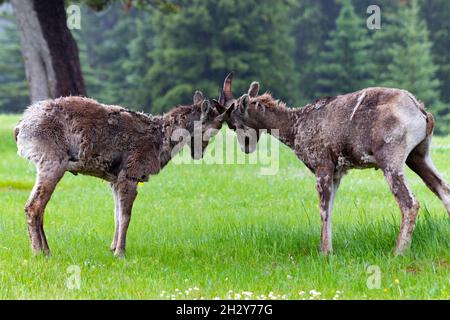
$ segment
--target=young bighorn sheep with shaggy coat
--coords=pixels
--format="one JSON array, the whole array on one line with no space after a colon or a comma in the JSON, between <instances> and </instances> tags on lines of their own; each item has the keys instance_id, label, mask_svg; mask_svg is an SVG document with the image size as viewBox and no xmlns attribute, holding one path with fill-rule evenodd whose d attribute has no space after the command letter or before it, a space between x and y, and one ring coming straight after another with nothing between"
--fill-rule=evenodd
<instances>
[{"instance_id":1,"label":"young bighorn sheep with shaggy coat","mask_svg":"<svg viewBox=\"0 0 450 320\"><path fill-rule=\"evenodd\" d=\"M198 146L194 146L194 131L201 134L220 129L223 119L220 115L217 107L204 98L202 92L196 92L192 105L174 107L172 111L162 116L151 116L130 111L118 106L107 106L90 99L79 97L69 97L35 103L26 110L15 131L19 154L35 163L37 170L37 179L25 208L31 245L34 252L50 253L43 226L44 210L56 186L66 171L99 177L111 183L115 204L115 231L111 247L115 256L123 256L125 252L126 235L131 216L132 206L137 194L137 186L139 182L147 181L150 175L155 175L166 165L174 154L181 148L183 143L190 144L192 157L200 158L209 141L204 141ZM183 137L182 133L176 134L182 141L173 141L172 134L179 129L189 133L191 137Z\"/></svg>"},{"instance_id":2,"label":"young bighorn sheep with shaggy coat","mask_svg":"<svg viewBox=\"0 0 450 320\"><path fill-rule=\"evenodd\" d=\"M388 184L399 205L402 215L402 221L395 251L399 255L409 248L419 208L419 204L408 187L404 173L405 162L443 202L450 217L450 189L434 166L430 156L430 144L434 126L433 117L412 94L404 90L385 88L368 88L357 92L335 97L322 98L302 108L295 109L287 108L283 102L274 99L268 94L258 95L259 83L252 83L247 94L235 100L231 90L232 74L226 78L219 102L227 108L227 122L229 127L237 131L241 147L246 152L252 152L259 137L259 130L276 131L279 140L294 150L297 156L316 175L322 223L321 248L324 254L332 253L331 218L333 202L342 177L349 169L381 168Z\"/></svg>"}]
</instances>

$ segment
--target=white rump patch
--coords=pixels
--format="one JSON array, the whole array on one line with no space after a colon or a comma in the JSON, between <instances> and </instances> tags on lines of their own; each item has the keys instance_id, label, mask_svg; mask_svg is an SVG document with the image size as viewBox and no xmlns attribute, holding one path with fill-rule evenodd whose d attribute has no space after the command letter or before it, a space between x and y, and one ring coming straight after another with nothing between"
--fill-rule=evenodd
<instances>
[{"instance_id":1,"label":"white rump patch","mask_svg":"<svg viewBox=\"0 0 450 320\"><path fill-rule=\"evenodd\" d=\"M416 106L418 108L421 110L422 110L421 104L420 103L414 95L408 91L404 90L402 90L413 102ZM423 113L421 113L421 116L426 119L428 117Z\"/></svg>"}]
</instances>

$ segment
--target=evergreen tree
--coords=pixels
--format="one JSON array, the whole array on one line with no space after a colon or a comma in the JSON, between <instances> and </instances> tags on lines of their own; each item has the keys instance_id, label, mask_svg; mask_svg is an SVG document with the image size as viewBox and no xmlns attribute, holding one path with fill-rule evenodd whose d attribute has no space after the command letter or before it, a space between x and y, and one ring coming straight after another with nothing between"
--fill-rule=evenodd
<instances>
[{"instance_id":1,"label":"evergreen tree","mask_svg":"<svg viewBox=\"0 0 450 320\"><path fill-rule=\"evenodd\" d=\"M29 98L29 92L28 85L26 81L25 70L21 53L19 35L15 26L14 19L10 11L4 11L0 13L0 42L2 45L0 52L0 112L17 112L24 109L30 103Z\"/></svg>"},{"instance_id":2,"label":"evergreen tree","mask_svg":"<svg viewBox=\"0 0 450 320\"><path fill-rule=\"evenodd\" d=\"M395 33L399 36L401 40L394 44L386 51L391 57L391 63L387 66L386 79L383 84L388 86L406 89L414 93L427 104L435 104L439 102L439 82L436 77L437 68L433 63L431 51L432 44L429 40L428 30L425 22L421 19L417 0L412 0L410 4L401 9L397 14L397 26Z\"/></svg>"},{"instance_id":3,"label":"evergreen tree","mask_svg":"<svg viewBox=\"0 0 450 320\"><path fill-rule=\"evenodd\" d=\"M100 12L94 12L87 7L83 7L83 22L82 29L74 32L75 36L80 44L80 59L85 76L85 80L90 96L109 104L116 104L144 109L138 102L142 101L139 97L141 92L137 92L140 84L139 79L133 72L146 72L151 66L146 64L149 60L142 56L136 54L132 48L140 45L145 47L146 39L152 39L151 34L139 35L139 25L151 14L147 11L134 8L127 12L124 11L120 3L116 3Z\"/></svg>"},{"instance_id":4,"label":"evergreen tree","mask_svg":"<svg viewBox=\"0 0 450 320\"><path fill-rule=\"evenodd\" d=\"M291 13L291 17L293 33L295 40L295 50L294 54L295 64L295 72L299 79L299 91L301 96L301 100L298 105L302 105L307 103L316 97L317 89L317 70L321 62L321 58L318 53L325 49L325 42L328 36L328 30L335 28L335 20L339 12L339 7L334 1L326 0L316 1L318 0L306 0L297 2Z\"/></svg>"},{"instance_id":5,"label":"evergreen tree","mask_svg":"<svg viewBox=\"0 0 450 320\"><path fill-rule=\"evenodd\" d=\"M79 33L73 31L73 35L76 41L77 41L79 54L80 63L83 74L85 85L88 92L89 97L96 98L101 97L101 91L107 84L101 81L100 80L96 71L96 68L89 63L90 59L89 58L89 52L88 47L86 43L80 39Z\"/></svg>"},{"instance_id":6,"label":"evergreen tree","mask_svg":"<svg viewBox=\"0 0 450 320\"><path fill-rule=\"evenodd\" d=\"M422 0L422 11L430 30L430 39L433 44L432 49L433 55L433 59L438 67L436 75L440 82L440 97L443 102L433 105L433 109L437 118L437 133L446 134L450 134L450 106L448 105L450 102L450 41L450 2L446 0L438 0L428 1Z\"/></svg>"},{"instance_id":7,"label":"evergreen tree","mask_svg":"<svg viewBox=\"0 0 450 320\"><path fill-rule=\"evenodd\" d=\"M288 16L289 6L284 3L265 0L240 1L236 0L221 0L216 2L196 0L181 1L181 9L178 13L164 16L160 13L156 13L153 19L155 30L155 49L152 53L153 65L149 72L148 79L154 110L162 111L178 103L190 101L194 90L200 89L212 97L217 97L221 81L229 70L236 71L235 91L238 95L247 90L251 80L259 80L264 88L270 88L275 95L290 102L295 101L298 94L293 58L294 41L290 35L290 28Z\"/></svg>"},{"instance_id":8,"label":"evergreen tree","mask_svg":"<svg viewBox=\"0 0 450 320\"><path fill-rule=\"evenodd\" d=\"M153 63L151 57L151 53L153 50L154 33L150 22L152 15L147 13L140 15L140 18L135 20L135 37L128 42L127 49L129 58L123 62L122 67L126 75L125 81L129 89L125 95L126 100L133 102L133 105L143 110L150 110L152 103L150 89L152 84L148 77L148 73Z\"/></svg>"},{"instance_id":9,"label":"evergreen tree","mask_svg":"<svg viewBox=\"0 0 450 320\"><path fill-rule=\"evenodd\" d=\"M438 67L437 73L436 74L441 83L440 90L442 100L446 102L450 103L450 34L450 1L446 0L435 0L431 1L425 0L421 0L422 14L425 19L430 31L430 40L433 44L432 49L433 55L433 59Z\"/></svg>"},{"instance_id":10,"label":"evergreen tree","mask_svg":"<svg viewBox=\"0 0 450 320\"><path fill-rule=\"evenodd\" d=\"M409 3L393 2L388 5L384 4L382 14L382 29L373 32L373 60L377 68L376 85L407 89L414 93L430 107L437 119L437 133L442 133L447 125L449 117L448 108L440 102L439 81L436 75L437 67L433 62L433 57L431 51L433 47L429 39L426 22L421 19L419 2L414 0ZM445 58L439 61L443 63Z\"/></svg>"},{"instance_id":11,"label":"evergreen tree","mask_svg":"<svg viewBox=\"0 0 450 320\"><path fill-rule=\"evenodd\" d=\"M372 44L373 57L373 61L376 66L375 79L375 84L378 86L386 85L386 83L391 77L388 67L392 62L393 58L392 51L392 46L397 43L401 43L403 40L403 34L400 32L402 28L401 23L398 18L398 13L401 9L394 9L390 10L382 11L382 28L379 30L372 31L373 46Z\"/></svg>"},{"instance_id":12,"label":"evergreen tree","mask_svg":"<svg viewBox=\"0 0 450 320\"><path fill-rule=\"evenodd\" d=\"M72 31L79 45L80 59L87 89L90 97L97 99L103 103L122 105L129 108L149 111L151 104L151 98L149 92L150 83L145 79L152 62L149 52L153 49L152 16L152 8L133 8L127 11L123 8L121 3L113 3L109 6L108 1L100 0L98 4L94 1L85 1L89 6L82 6L82 29ZM91 6L101 11L92 11Z\"/></svg>"},{"instance_id":13,"label":"evergreen tree","mask_svg":"<svg viewBox=\"0 0 450 320\"><path fill-rule=\"evenodd\" d=\"M336 95L351 92L369 86L373 84L374 70L375 67L372 61L371 42L371 38L368 34L365 22L360 16L356 15L354 8L350 0L343 0L341 9L338 17L336 21L336 29L331 32L329 39L326 43L326 51L321 54L321 63L317 69L318 84L317 95Z\"/></svg>"}]
</instances>

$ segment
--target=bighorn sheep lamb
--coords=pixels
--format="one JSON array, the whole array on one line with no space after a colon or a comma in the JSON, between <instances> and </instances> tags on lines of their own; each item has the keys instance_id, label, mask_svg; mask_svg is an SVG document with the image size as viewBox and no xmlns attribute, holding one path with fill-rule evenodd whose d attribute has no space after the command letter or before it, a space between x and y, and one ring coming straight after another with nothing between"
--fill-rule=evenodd
<instances>
[{"instance_id":1,"label":"bighorn sheep lamb","mask_svg":"<svg viewBox=\"0 0 450 320\"><path fill-rule=\"evenodd\" d=\"M256 82L252 83L247 93L235 100L231 91L232 73L225 80L219 103L226 107L227 123L229 127L237 132L241 147L246 153L253 152L261 130L276 133L278 139L292 149L298 157L316 176L322 223L321 248L324 255L332 252L331 218L333 202L342 177L349 169L378 168L382 170L402 213L402 220L395 252L400 255L409 248L419 208L419 204L408 187L404 173L405 162L443 202L450 217L450 189L434 166L430 156L430 144L434 127L434 118L413 95L405 90L385 88L368 88L357 92L335 97L322 98L302 108L288 108L283 102L276 100L269 94L258 95L260 85Z\"/></svg>"},{"instance_id":2,"label":"bighorn sheep lamb","mask_svg":"<svg viewBox=\"0 0 450 320\"><path fill-rule=\"evenodd\" d=\"M25 208L31 245L34 252L50 253L43 226L44 210L56 186L66 171L98 177L110 182L115 202L115 231L111 247L115 256L123 256L125 252L126 235L131 216L132 206L137 194L138 182L147 181L150 175L155 175L161 170L184 144L189 144L193 158L200 158L209 141L202 139L199 147L194 146L194 131L203 134L220 129L223 119L219 113L220 105L205 99L202 93L197 91L191 105L177 107L163 116L151 116L127 110L121 107L103 105L94 100L80 97L67 97L39 102L32 105L25 111L21 120L15 129L15 137L17 142L19 155L31 160L37 166L37 179ZM172 135L178 130L183 130L191 136L187 138L179 134L172 140Z\"/></svg>"}]
</instances>

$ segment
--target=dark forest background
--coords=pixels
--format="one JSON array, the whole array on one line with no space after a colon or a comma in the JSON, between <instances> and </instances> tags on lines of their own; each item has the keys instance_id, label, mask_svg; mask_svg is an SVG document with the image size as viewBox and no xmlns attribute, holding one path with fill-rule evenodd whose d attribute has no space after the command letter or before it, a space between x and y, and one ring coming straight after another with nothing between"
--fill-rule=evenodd
<instances>
[{"instance_id":1,"label":"dark forest background","mask_svg":"<svg viewBox=\"0 0 450 320\"><path fill-rule=\"evenodd\" d=\"M200 89L212 97L217 97L221 81L230 69L236 72L235 91L240 93L246 90L250 81L259 80L263 89L286 101L291 106L301 106L318 97L346 93L370 86L387 86L407 89L423 100L438 120L438 134L450 133L450 1L446 0L335 0L274 1L270 0L228 0L208 1L196 0L168 1L165 6L147 5L127 6L125 1L102 1L102 5L95 10L95 1L81 2L81 30L71 30L77 42L87 95L107 104L114 104L154 113L161 113L178 104L189 102L195 89ZM0 112L21 112L30 102L19 38L11 5L6 1L0 8ZM368 6L376 4L381 8L381 30L369 30L366 25Z\"/></svg>"}]
</instances>

